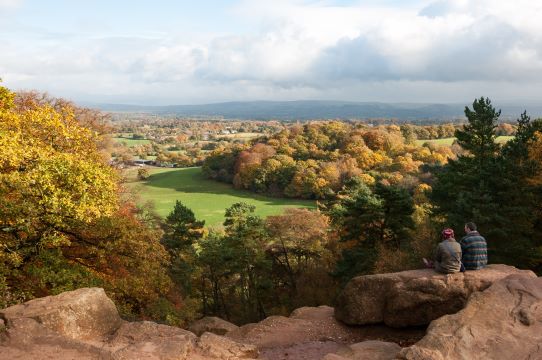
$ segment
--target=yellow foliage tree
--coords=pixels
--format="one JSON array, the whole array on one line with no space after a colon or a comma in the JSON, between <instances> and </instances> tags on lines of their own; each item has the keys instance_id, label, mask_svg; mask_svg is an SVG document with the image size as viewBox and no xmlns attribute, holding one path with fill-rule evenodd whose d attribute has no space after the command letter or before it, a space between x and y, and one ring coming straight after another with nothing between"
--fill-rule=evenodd
<instances>
[{"instance_id":1,"label":"yellow foliage tree","mask_svg":"<svg viewBox=\"0 0 542 360\"><path fill-rule=\"evenodd\" d=\"M82 286L102 286L125 308L140 314L150 304L168 291L171 283L164 270L169 258L159 241L161 234L156 224L150 226L138 217L138 209L119 200L119 178L115 170L104 161L100 148L100 134L93 127L80 124L77 115L80 111L69 104L30 101L28 95L22 99L6 88L0 87L0 305L8 305L2 293L17 291L28 297L39 296L69 290Z\"/></svg>"},{"instance_id":2,"label":"yellow foliage tree","mask_svg":"<svg viewBox=\"0 0 542 360\"><path fill-rule=\"evenodd\" d=\"M49 104L33 109L18 112L13 106L2 109L0 115L0 216L2 231L0 238L4 245L16 243L15 249L21 249L21 236L25 239L23 248L37 246L41 247L56 246L66 243L67 239L64 232L74 222L91 222L103 216L111 215L118 208L117 189L117 177L114 171L104 163L97 149L95 135L89 130L79 125L73 115L65 116L56 111ZM9 253L18 253L12 249Z\"/></svg>"}]
</instances>

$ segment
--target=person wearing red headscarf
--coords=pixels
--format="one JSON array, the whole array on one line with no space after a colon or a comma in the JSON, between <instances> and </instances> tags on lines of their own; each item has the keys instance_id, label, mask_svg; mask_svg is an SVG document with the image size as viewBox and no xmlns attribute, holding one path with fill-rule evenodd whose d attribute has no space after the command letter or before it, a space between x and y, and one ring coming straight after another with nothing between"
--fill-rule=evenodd
<instances>
[{"instance_id":1,"label":"person wearing red headscarf","mask_svg":"<svg viewBox=\"0 0 542 360\"><path fill-rule=\"evenodd\" d=\"M442 240L437 247L434 254L434 261L430 262L424 259L424 263L429 267L433 267L436 271L447 274L454 273L461 271L461 258L462 254L461 249L461 245L454 239L454 230L447 228L442 231Z\"/></svg>"}]
</instances>

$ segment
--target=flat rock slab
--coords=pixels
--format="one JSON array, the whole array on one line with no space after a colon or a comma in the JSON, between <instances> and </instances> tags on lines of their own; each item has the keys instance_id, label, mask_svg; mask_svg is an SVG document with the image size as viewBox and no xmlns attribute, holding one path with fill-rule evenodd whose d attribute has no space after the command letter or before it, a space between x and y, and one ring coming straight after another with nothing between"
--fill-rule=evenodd
<instances>
[{"instance_id":1,"label":"flat rock slab","mask_svg":"<svg viewBox=\"0 0 542 360\"><path fill-rule=\"evenodd\" d=\"M469 297L473 292L485 290L495 282L511 275L520 275L530 278L537 278L533 271L519 270L511 266L496 264L487 266L485 269L452 274L440 274L431 269L412 270L395 273L360 276L352 279L346 286L339 296L335 310L335 317L348 325L362 325L383 323L391 327L404 327L426 325L432 321L444 315L456 313L464 307Z\"/></svg>"},{"instance_id":2,"label":"flat rock slab","mask_svg":"<svg viewBox=\"0 0 542 360\"><path fill-rule=\"evenodd\" d=\"M268 360L281 360L294 359L307 360L320 359L330 353L351 354L354 350L348 346L367 340L383 340L395 342L407 347L420 340L425 334L425 328L413 329L404 329L390 328L383 325L373 325L352 327L339 322L334 316L334 309L325 305L319 307L304 307L293 311L290 317L276 316L269 317L259 323L243 325L238 329L230 332L225 336L236 340L255 345L260 349L261 358ZM395 344L396 353L400 347ZM377 350L373 350L372 355L376 354Z\"/></svg>"},{"instance_id":3,"label":"flat rock slab","mask_svg":"<svg viewBox=\"0 0 542 360\"><path fill-rule=\"evenodd\" d=\"M323 360L394 360L401 349L401 347L395 343L379 341L365 341L363 342L351 345L346 348L342 349L336 353L326 355Z\"/></svg>"},{"instance_id":4,"label":"flat rock slab","mask_svg":"<svg viewBox=\"0 0 542 360\"><path fill-rule=\"evenodd\" d=\"M208 359L236 360L237 359L254 359L258 358L259 354L258 348L256 346L249 344L237 342L231 339L211 333L207 332L202 334L197 344L198 348L198 352Z\"/></svg>"},{"instance_id":5,"label":"flat rock slab","mask_svg":"<svg viewBox=\"0 0 542 360\"><path fill-rule=\"evenodd\" d=\"M398 358L408 360L456 360L479 359L542 359L542 278L535 278L513 275L494 284L485 291L473 294L469 299L465 308L456 314L445 316L432 322L425 337L413 346L403 349L399 354Z\"/></svg>"},{"instance_id":6,"label":"flat rock slab","mask_svg":"<svg viewBox=\"0 0 542 360\"><path fill-rule=\"evenodd\" d=\"M175 327L163 325L148 321L140 322L126 322L120 327L111 340L104 344L104 348L112 354L112 358L116 360L123 360L140 359L151 360L174 359L182 359L189 358L189 354L194 352L195 344L197 337L191 332Z\"/></svg>"}]
</instances>

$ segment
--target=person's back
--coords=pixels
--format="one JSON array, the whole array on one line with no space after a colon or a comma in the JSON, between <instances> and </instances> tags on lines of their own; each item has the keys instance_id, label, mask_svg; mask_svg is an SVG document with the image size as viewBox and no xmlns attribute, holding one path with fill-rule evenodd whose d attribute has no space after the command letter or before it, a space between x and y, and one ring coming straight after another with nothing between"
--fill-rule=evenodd
<instances>
[{"instance_id":1,"label":"person's back","mask_svg":"<svg viewBox=\"0 0 542 360\"><path fill-rule=\"evenodd\" d=\"M435 253L435 270L442 273L447 273L447 274L459 272L461 267L461 260L462 252L460 244L453 238L449 238L442 241L438 246Z\"/></svg>"},{"instance_id":2,"label":"person's back","mask_svg":"<svg viewBox=\"0 0 542 360\"><path fill-rule=\"evenodd\" d=\"M433 267L438 272L449 274L459 272L461 268L461 246L455 239L453 230L449 228L442 230L442 237L443 241L439 244L435 250Z\"/></svg>"},{"instance_id":3,"label":"person's back","mask_svg":"<svg viewBox=\"0 0 542 360\"><path fill-rule=\"evenodd\" d=\"M484 268L487 264L488 260L487 251L487 244L485 238L480 235L476 229L476 225L473 223L466 223L465 228L466 236L462 238L460 242L462 253L462 261L466 270L478 270Z\"/></svg>"}]
</instances>

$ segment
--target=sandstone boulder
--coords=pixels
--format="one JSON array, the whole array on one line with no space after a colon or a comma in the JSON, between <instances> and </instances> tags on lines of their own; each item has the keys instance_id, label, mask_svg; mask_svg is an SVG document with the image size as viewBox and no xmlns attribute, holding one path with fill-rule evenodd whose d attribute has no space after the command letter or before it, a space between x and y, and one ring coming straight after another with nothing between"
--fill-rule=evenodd
<instances>
[{"instance_id":1,"label":"sandstone boulder","mask_svg":"<svg viewBox=\"0 0 542 360\"><path fill-rule=\"evenodd\" d=\"M62 360L75 359L88 360L122 360L133 359L156 360L253 359L258 357L257 347L205 332L200 339L190 331L146 321L132 323L121 320L115 306L102 289L92 288L73 291L54 296L33 300L23 304L0 310L0 316L5 327L0 329L0 359L21 360L47 359Z\"/></svg>"},{"instance_id":2,"label":"sandstone boulder","mask_svg":"<svg viewBox=\"0 0 542 360\"><path fill-rule=\"evenodd\" d=\"M0 333L0 359L20 360L65 359L109 359L109 353L98 346L63 336L48 328L38 323L36 320L28 318L18 318L12 320L7 328Z\"/></svg>"},{"instance_id":3,"label":"sandstone boulder","mask_svg":"<svg viewBox=\"0 0 542 360\"><path fill-rule=\"evenodd\" d=\"M335 354L329 354L324 357L323 360L391 360L396 359L396 356L402 348L395 343L379 341L364 341L364 342L353 344L344 349L342 349Z\"/></svg>"},{"instance_id":4,"label":"sandstone boulder","mask_svg":"<svg viewBox=\"0 0 542 360\"><path fill-rule=\"evenodd\" d=\"M494 284L484 292L476 293L471 296L465 308L456 314L445 316L432 322L425 337L413 346L402 350L399 355L399 359L414 360L456 360L479 359L542 359L542 278L536 278L513 275Z\"/></svg>"},{"instance_id":5,"label":"sandstone boulder","mask_svg":"<svg viewBox=\"0 0 542 360\"><path fill-rule=\"evenodd\" d=\"M392 327L402 327L422 325L427 325L433 320L447 314L455 313L464 307L468 298L473 292L486 290L493 283L510 275L517 274L535 279L536 275L532 271L519 270L513 267L504 265L490 265L482 270L451 274L440 274L431 269L412 270L396 273L371 275L356 277L349 282L338 298L335 316L344 323L352 325L360 325L384 323Z\"/></svg>"},{"instance_id":6,"label":"sandstone boulder","mask_svg":"<svg viewBox=\"0 0 542 360\"><path fill-rule=\"evenodd\" d=\"M50 296L29 301L25 303L0 310L0 317L6 321L8 328L14 320L24 318L34 319L43 326L69 338L81 340L108 336L118 329L122 322L115 305L106 295L102 288L82 288L77 290L67 292L54 296Z\"/></svg>"},{"instance_id":7,"label":"sandstone boulder","mask_svg":"<svg viewBox=\"0 0 542 360\"><path fill-rule=\"evenodd\" d=\"M224 320L217 317L205 317L201 319L196 321L190 325L189 330L199 336L206 332L213 333L219 335L224 335L230 331L240 328L237 326L229 322Z\"/></svg>"}]
</instances>

